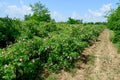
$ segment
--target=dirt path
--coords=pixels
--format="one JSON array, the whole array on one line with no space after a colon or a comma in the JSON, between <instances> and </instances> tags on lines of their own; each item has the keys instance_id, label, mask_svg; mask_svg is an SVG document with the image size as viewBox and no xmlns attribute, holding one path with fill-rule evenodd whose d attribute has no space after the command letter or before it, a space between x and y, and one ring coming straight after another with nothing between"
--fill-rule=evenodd
<instances>
[{"instance_id":1,"label":"dirt path","mask_svg":"<svg viewBox=\"0 0 120 80\"><path fill-rule=\"evenodd\" d=\"M88 76L87 80L120 80L120 54L117 53L117 51L110 40L109 41L110 36L109 30L107 30L107 29L103 31L103 34L102 32L98 39L101 40L94 45L94 49L90 51L94 52L95 58L96 56L95 60L95 63L93 67L92 67L90 71L90 75Z\"/></svg>"},{"instance_id":2,"label":"dirt path","mask_svg":"<svg viewBox=\"0 0 120 80\"><path fill-rule=\"evenodd\" d=\"M93 60L92 64L90 63L89 62L86 66L86 64L81 64L83 65L79 64L84 68L76 69L72 72L70 73L64 71L56 76L59 77L56 79L61 80L120 80L120 54L118 54L116 49L114 47L112 43L111 41L110 43L109 37L110 39L110 34L109 30L105 29L100 35L98 39L99 41L94 44L94 45L90 47L85 49L83 52L83 54L87 54L92 55L95 57ZM94 65L91 65L93 64L94 62Z\"/></svg>"}]
</instances>

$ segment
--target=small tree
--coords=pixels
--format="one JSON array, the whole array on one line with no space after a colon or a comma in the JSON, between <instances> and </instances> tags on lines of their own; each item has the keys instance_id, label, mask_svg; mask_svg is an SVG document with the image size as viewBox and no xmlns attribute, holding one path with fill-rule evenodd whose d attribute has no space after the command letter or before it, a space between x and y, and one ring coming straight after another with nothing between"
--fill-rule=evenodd
<instances>
[{"instance_id":1,"label":"small tree","mask_svg":"<svg viewBox=\"0 0 120 80\"><path fill-rule=\"evenodd\" d=\"M82 20L77 20L70 17L69 16L67 23L72 24L82 24Z\"/></svg>"},{"instance_id":2,"label":"small tree","mask_svg":"<svg viewBox=\"0 0 120 80\"><path fill-rule=\"evenodd\" d=\"M33 10L33 15L29 14L30 15L25 15L25 20L33 19L39 21L50 21L51 19L48 8L47 8L39 2L34 4L32 5L33 4L30 5L32 12Z\"/></svg>"}]
</instances>

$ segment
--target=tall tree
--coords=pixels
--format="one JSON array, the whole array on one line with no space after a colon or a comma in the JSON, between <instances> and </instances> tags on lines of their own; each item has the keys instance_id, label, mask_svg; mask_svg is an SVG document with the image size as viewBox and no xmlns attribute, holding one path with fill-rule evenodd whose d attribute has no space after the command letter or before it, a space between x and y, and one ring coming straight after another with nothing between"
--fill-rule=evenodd
<instances>
[{"instance_id":1,"label":"tall tree","mask_svg":"<svg viewBox=\"0 0 120 80\"><path fill-rule=\"evenodd\" d=\"M51 20L50 13L48 12L51 12L47 9L49 8L47 8L42 4L39 2L36 3L32 5L33 4L30 5L32 12L33 10L33 15L29 14L30 15L25 15L25 19L28 20L26 19L31 19L31 18L36 20L39 21L47 21Z\"/></svg>"}]
</instances>

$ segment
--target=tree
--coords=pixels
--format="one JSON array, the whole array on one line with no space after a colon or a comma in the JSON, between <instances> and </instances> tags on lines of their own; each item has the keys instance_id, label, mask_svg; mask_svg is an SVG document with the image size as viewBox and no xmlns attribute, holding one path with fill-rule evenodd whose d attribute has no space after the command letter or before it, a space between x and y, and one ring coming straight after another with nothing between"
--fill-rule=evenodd
<instances>
[{"instance_id":1,"label":"tree","mask_svg":"<svg viewBox=\"0 0 120 80\"><path fill-rule=\"evenodd\" d=\"M29 15L25 15L24 18L26 20L30 20L32 15L30 13Z\"/></svg>"},{"instance_id":2,"label":"tree","mask_svg":"<svg viewBox=\"0 0 120 80\"><path fill-rule=\"evenodd\" d=\"M82 24L82 20L77 20L70 17L69 16L67 23L72 24Z\"/></svg>"},{"instance_id":3,"label":"tree","mask_svg":"<svg viewBox=\"0 0 120 80\"><path fill-rule=\"evenodd\" d=\"M33 10L33 15L29 14L30 15L25 15L25 20L33 19L39 21L50 21L51 19L48 8L47 8L39 2L34 4L32 5L33 4L30 5L32 12Z\"/></svg>"},{"instance_id":4,"label":"tree","mask_svg":"<svg viewBox=\"0 0 120 80\"><path fill-rule=\"evenodd\" d=\"M118 8L111 13L108 17L108 27L113 30L120 30L120 6L118 6Z\"/></svg>"},{"instance_id":5,"label":"tree","mask_svg":"<svg viewBox=\"0 0 120 80\"><path fill-rule=\"evenodd\" d=\"M112 40L114 43L118 43L119 49L120 47L120 5L118 3L118 6L116 10L112 11L110 15L108 17L108 27L112 30L114 31L114 36Z\"/></svg>"},{"instance_id":6,"label":"tree","mask_svg":"<svg viewBox=\"0 0 120 80\"><path fill-rule=\"evenodd\" d=\"M14 22L14 20L13 20L7 16L8 17L2 18L0 18L0 48L3 48L10 44L15 42L15 40L17 37L19 33L19 32L15 27L13 24ZM18 23L17 22L17 24L18 24Z\"/></svg>"}]
</instances>

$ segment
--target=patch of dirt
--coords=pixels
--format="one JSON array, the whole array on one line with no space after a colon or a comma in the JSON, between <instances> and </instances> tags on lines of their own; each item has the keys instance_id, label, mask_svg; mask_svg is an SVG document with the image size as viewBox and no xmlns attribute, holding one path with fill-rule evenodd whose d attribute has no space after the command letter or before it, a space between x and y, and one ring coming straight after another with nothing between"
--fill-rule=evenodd
<instances>
[{"instance_id":1,"label":"patch of dirt","mask_svg":"<svg viewBox=\"0 0 120 80\"><path fill-rule=\"evenodd\" d=\"M105 29L100 35L97 42L96 41L94 45L87 48L83 51L83 54L87 55L91 55L94 56L93 59L92 63L90 62L86 64L80 63L82 62L79 62L75 63L79 66L81 67L79 68L77 68L73 70L73 71L69 73L69 72L62 71L62 72L56 75L57 79L60 80L120 80L120 54L118 54L116 49L110 40L110 31L107 29Z\"/></svg>"},{"instance_id":2,"label":"patch of dirt","mask_svg":"<svg viewBox=\"0 0 120 80\"><path fill-rule=\"evenodd\" d=\"M89 73L90 73L87 79L88 80L120 80L120 54L117 53L117 50L114 46L110 40L110 33L108 29L107 29L105 30L101 33L101 34L98 39L99 39L99 42L96 43L96 47L92 50L94 50L94 53L95 57L96 57L94 66L92 67Z\"/></svg>"}]
</instances>

